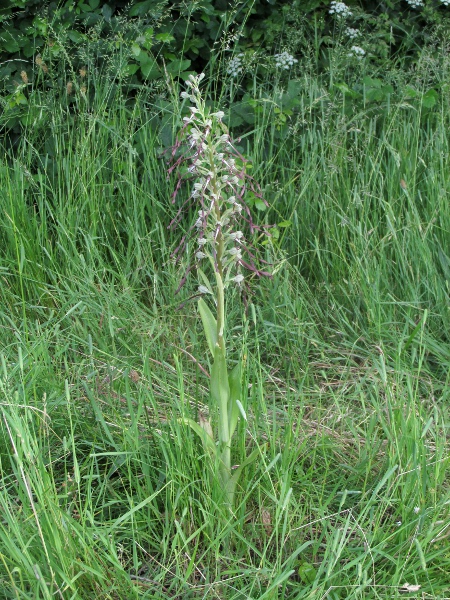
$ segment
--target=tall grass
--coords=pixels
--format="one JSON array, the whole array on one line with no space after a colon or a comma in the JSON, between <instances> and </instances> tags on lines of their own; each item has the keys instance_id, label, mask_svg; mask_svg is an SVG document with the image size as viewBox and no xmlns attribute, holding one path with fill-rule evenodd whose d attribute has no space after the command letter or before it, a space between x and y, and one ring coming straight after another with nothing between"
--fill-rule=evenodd
<instances>
[{"instance_id":1,"label":"tall grass","mask_svg":"<svg viewBox=\"0 0 450 600\"><path fill-rule=\"evenodd\" d=\"M166 229L174 213L163 151L180 116L178 106L143 88L131 103L109 75L91 73L92 94L80 95L70 111L64 98L35 89L32 102L45 108L23 133L14 150L7 149L0 169L1 391L0 589L3 598L161 598L376 598L417 597L413 584L428 598L449 597L448 378L450 359L448 302L450 259L449 245L448 100L443 93L441 105L426 118L419 106L403 100L375 110L369 105L349 114L339 96L319 77L301 79L300 114L288 136L279 137L273 107L264 94L277 93L270 82L255 82L255 98L263 107L240 143L272 206L260 219L269 223L292 222L266 250L274 275L271 281L256 283L247 313L236 297L229 305L230 357L245 344L247 360L247 423L240 422L242 445L262 448L258 460L246 471L237 494L236 519L215 520L222 493L205 476L200 443L178 417L208 414L207 348L189 296L195 290L191 282L175 297L180 275L170 256L180 236Z\"/></svg>"}]
</instances>

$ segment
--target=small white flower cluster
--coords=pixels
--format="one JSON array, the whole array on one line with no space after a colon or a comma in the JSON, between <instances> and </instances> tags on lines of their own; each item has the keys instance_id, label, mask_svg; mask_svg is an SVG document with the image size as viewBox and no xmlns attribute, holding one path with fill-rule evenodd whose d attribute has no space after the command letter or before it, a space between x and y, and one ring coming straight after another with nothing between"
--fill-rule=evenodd
<instances>
[{"instance_id":1,"label":"small white flower cluster","mask_svg":"<svg viewBox=\"0 0 450 600\"><path fill-rule=\"evenodd\" d=\"M199 87L204 75L195 76L190 75L186 84L190 91L181 93L182 98L191 100L193 104L190 108L190 116L184 118L189 147L194 149L194 153L190 157L191 167L187 170L198 175L191 194L192 199L198 199L200 208L195 226L198 232L196 258L198 262L208 258L215 270L223 277L225 285L231 281L240 285L245 277L239 272L244 234L239 230L235 230L234 226L241 215L244 207L237 200L242 191L244 175L237 165L230 138L222 121L224 114L221 110L210 114L202 97ZM198 288L200 293L206 293L207 286L202 285Z\"/></svg>"},{"instance_id":2,"label":"small white flower cluster","mask_svg":"<svg viewBox=\"0 0 450 600\"><path fill-rule=\"evenodd\" d=\"M345 31L346 35L352 40L353 40L362 34L360 32L358 29L347 27Z\"/></svg>"},{"instance_id":3,"label":"small white flower cluster","mask_svg":"<svg viewBox=\"0 0 450 600\"><path fill-rule=\"evenodd\" d=\"M340 18L345 19L349 17L353 14L348 6L344 2L332 1L330 5L329 14L333 14Z\"/></svg>"},{"instance_id":4,"label":"small white flower cluster","mask_svg":"<svg viewBox=\"0 0 450 600\"><path fill-rule=\"evenodd\" d=\"M355 57L359 60L363 59L366 53L364 49L359 46L353 45L350 50L350 53L348 53L349 58L350 57Z\"/></svg>"},{"instance_id":5,"label":"small white flower cluster","mask_svg":"<svg viewBox=\"0 0 450 600\"><path fill-rule=\"evenodd\" d=\"M425 6L424 5L423 0L406 0L409 5L414 9Z\"/></svg>"},{"instance_id":6,"label":"small white flower cluster","mask_svg":"<svg viewBox=\"0 0 450 600\"><path fill-rule=\"evenodd\" d=\"M292 55L285 51L281 53L274 56L275 60L275 65L277 68L288 69L298 62Z\"/></svg>"},{"instance_id":7,"label":"small white flower cluster","mask_svg":"<svg viewBox=\"0 0 450 600\"><path fill-rule=\"evenodd\" d=\"M233 77L237 77L241 73L243 69L243 60L244 54L240 53L230 59L227 67L226 72Z\"/></svg>"}]
</instances>

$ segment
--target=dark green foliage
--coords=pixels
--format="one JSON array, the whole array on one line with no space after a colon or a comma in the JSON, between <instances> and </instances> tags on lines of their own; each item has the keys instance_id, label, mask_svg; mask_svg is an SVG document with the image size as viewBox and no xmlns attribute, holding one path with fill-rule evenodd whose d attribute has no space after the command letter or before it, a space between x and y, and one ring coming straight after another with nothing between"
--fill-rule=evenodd
<instances>
[{"instance_id":1,"label":"dark green foliage","mask_svg":"<svg viewBox=\"0 0 450 600\"><path fill-rule=\"evenodd\" d=\"M24 70L29 77L36 56L40 53L50 60L66 53L74 62L74 67L81 67L83 61L79 53L82 48L97 52L99 62L110 50L107 45L101 49L91 43L112 36L125 47L127 56L124 73L137 82L164 77L164 67L175 76L192 67L200 72L212 55L231 50L235 53L261 51L271 54L285 46L296 52L305 53L308 46L312 47L317 60L326 68L328 61L325 51L341 40L346 26L356 28L368 37L367 50L373 60L391 58L401 51L413 59L425 42L430 41L431 27L442 26L447 10L438 0L429 0L421 10L413 9L405 2L347 2L353 14L346 20L329 14L331 1L243 0L203 0L199 2L184 3L167 0L145 0L130 4L124 0L111 0L107 3L96 0L53 2L42 3L38 0L8 0L0 11L0 77L8 79L11 87ZM445 27L440 38L445 37Z\"/></svg>"}]
</instances>

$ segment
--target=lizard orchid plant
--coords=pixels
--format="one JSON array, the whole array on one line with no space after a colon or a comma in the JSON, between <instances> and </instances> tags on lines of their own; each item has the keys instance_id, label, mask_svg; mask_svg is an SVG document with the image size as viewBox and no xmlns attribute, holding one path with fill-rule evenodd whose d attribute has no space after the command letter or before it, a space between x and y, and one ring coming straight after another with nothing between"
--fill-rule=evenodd
<instances>
[{"instance_id":1,"label":"lizard orchid plant","mask_svg":"<svg viewBox=\"0 0 450 600\"><path fill-rule=\"evenodd\" d=\"M205 74L191 76L186 82L187 89L180 96L191 103L189 116L185 117L182 129L172 150L172 159L169 174L174 172L179 176L173 196L174 203L183 181L191 181L191 193L171 223L172 228L179 223L187 206L195 205L197 218L173 254L178 258L183 255L189 239L196 238L195 261L183 278L178 289L183 285L190 270L195 266L199 279L198 308L213 361L210 376L210 397L212 408L217 414L217 435L215 436L209 421L203 420L199 423L187 418L181 419L199 435L206 451L212 457L227 508L233 509L235 490L243 469L257 457L258 449L246 457L237 468L232 469L231 454L231 442L240 416L246 418L242 400L242 360L230 372L227 367L226 336L226 312L225 299L227 287L236 286L242 289L246 286L245 270L260 276L270 276L269 272L258 269L255 263L256 258L250 249L243 231L247 231L250 236L256 231L265 231L253 223L250 210L243 197L248 190L260 198L258 186L246 172L246 161L233 145L227 129L222 121L224 112L211 112L207 107L199 86Z\"/></svg>"}]
</instances>

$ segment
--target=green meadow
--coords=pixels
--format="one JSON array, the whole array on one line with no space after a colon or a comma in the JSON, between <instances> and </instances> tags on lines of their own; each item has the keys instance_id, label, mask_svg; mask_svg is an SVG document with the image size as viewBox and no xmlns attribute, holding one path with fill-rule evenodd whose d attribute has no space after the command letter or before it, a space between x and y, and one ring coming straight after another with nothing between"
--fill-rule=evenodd
<instances>
[{"instance_id":1,"label":"green meadow","mask_svg":"<svg viewBox=\"0 0 450 600\"><path fill-rule=\"evenodd\" d=\"M252 241L269 267L271 278L245 274L251 289L245 303L236 289L227 295L226 315L229 364L244 355L242 411L232 445L233 464L255 449L258 457L242 472L233 512L220 514L221 489L198 437L185 419L217 421L208 393L211 360L197 309L195 268L177 294L183 274L196 262L193 239L177 263L172 254L197 217L195 206L186 211L177 228L168 228L192 185L186 182L173 205L175 174L167 175L171 147L187 113L183 78L168 76L159 87L148 83L132 90L108 68L88 67L83 81L69 90L69 65L62 58L52 87L44 86L45 72L30 85L20 134L3 136L0 169L0 598L24 600L241 599L344 600L402 598L450 598L449 374L450 370L450 168L450 128L449 61L444 51L424 52L412 67L397 61L390 70L374 69L336 49L325 73L294 66L290 74L247 75L247 97L243 101L238 82L219 61L208 63L202 88L212 106L223 111L235 143L270 207L250 195L248 202L256 224L272 226L270 238L255 232ZM8 129L8 113L3 103L2 128Z\"/></svg>"}]
</instances>

